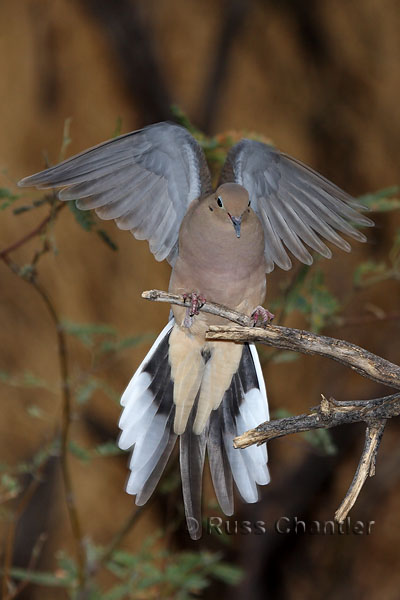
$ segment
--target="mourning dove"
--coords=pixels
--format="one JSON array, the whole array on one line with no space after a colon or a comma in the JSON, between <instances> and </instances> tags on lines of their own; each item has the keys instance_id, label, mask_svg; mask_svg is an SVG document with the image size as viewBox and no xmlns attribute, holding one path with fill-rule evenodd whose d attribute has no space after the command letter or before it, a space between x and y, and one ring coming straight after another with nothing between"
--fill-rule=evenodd
<instances>
[{"instance_id":1,"label":"mourning dove","mask_svg":"<svg viewBox=\"0 0 400 600\"><path fill-rule=\"evenodd\" d=\"M120 421L120 448L132 450L127 492L136 495L136 505L143 505L154 491L178 437L180 441L180 461L183 495L188 530L193 540L201 536L201 498L202 474L206 447L214 487L220 506L226 515L233 515L233 480L245 502L256 502L258 498L257 484L267 484L269 480L266 446L234 450L232 443L234 437L268 419L267 395L255 345L205 341L205 333L209 325L227 323L224 319L198 312L198 304L206 300L223 304L249 315L264 301L266 289L265 274L272 271L275 264L285 270L292 268L287 250L301 262L310 265L314 259L304 244L329 259L332 252L320 237L348 252L351 246L337 232L359 241L367 240L355 226L371 226L374 222L359 213L365 208L336 186L300 162L263 143L244 139L229 151L217 189L213 192L210 175L202 149L186 129L172 123L159 123L105 142L42 172L22 180L19 185L46 188L62 187L58 197L63 201L74 200L81 210L93 209L101 219L115 219L119 228L131 231L136 238L147 240L157 261L167 259L172 267L169 291L190 296L188 308L173 306L171 319L160 334L130 382L121 399L124 408Z\"/></svg>"}]
</instances>

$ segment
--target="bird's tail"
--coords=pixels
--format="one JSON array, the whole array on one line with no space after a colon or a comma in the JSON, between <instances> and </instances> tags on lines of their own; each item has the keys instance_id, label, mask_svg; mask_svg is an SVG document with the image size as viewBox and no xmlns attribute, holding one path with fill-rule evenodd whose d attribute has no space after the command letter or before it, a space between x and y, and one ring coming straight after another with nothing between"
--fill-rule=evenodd
<instances>
[{"instance_id":1,"label":"bird's tail","mask_svg":"<svg viewBox=\"0 0 400 600\"><path fill-rule=\"evenodd\" d=\"M212 411L208 422L201 434L195 434L193 430L198 398L194 402L185 431L180 436L180 464L185 512L189 534L194 539L201 537L201 501L202 477L206 448L208 454L212 479L216 495L221 508L226 515L233 515L233 480L243 500L250 503L258 501L257 484L263 485L269 482L266 446L253 446L239 450L233 448L232 438L269 419L266 391L255 345L244 344L240 363L218 409ZM121 401L124 408L120 421L121 434L118 445L123 449L133 448L130 464L131 473L126 488L128 493L136 495L136 505L143 505L151 496L161 476L178 437L174 432L175 405L173 399L173 384L168 356L169 350L169 337L174 323L172 319L160 334L124 392Z\"/></svg>"}]
</instances>

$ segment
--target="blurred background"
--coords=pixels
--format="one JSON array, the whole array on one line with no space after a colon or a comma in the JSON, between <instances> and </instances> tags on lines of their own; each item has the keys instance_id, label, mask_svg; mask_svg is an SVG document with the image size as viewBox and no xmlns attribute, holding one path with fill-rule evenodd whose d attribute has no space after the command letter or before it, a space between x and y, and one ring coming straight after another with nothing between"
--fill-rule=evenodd
<instances>
[{"instance_id":1,"label":"blurred background","mask_svg":"<svg viewBox=\"0 0 400 600\"><path fill-rule=\"evenodd\" d=\"M37 278L64 325L72 407L69 455L75 501L82 531L79 548L89 556L86 590L74 597L76 542L69 520L60 466L61 392L57 332L47 305L34 287L0 261L0 531L2 542L3 598L172 598L176 597L235 598L398 598L400 526L400 452L397 421L388 423L378 457L376 476L367 482L351 514L352 521L375 521L370 535L277 534L273 523L281 517L326 521L332 518L352 479L364 442L364 426L356 425L332 430L330 437L289 436L269 444L271 480L255 506L238 502L234 520L265 521L266 534L204 535L200 542L192 542L185 531L180 488L174 460L153 501L135 517L134 501L124 492L128 457L117 453L119 396L168 316L168 307L140 299L143 289L167 289L170 267L156 262L146 246L110 223L79 223L73 211L65 208L46 231L46 238L34 236L8 256L27 273L36 261ZM176 118L175 104L207 136L260 135L319 171L356 197L399 184L400 117L400 14L397 0L184 0L4 0L0 5L0 125L1 251L33 231L49 213L49 200L42 204L43 193L15 188L16 181L53 163L113 136L154 122ZM308 274L297 265L289 274L277 269L270 275L266 306L277 309L281 324L312 329L353 342L399 365L400 303L399 267L400 215L394 199L372 216L377 224L364 245L354 243L351 255L336 250L333 261L319 260ZM365 399L387 395L391 391L327 360L272 353L264 347L261 353L272 415L300 414L319 403L321 393L342 400ZM204 515L219 516L207 471L204 484ZM109 562L98 560L99 549L109 549ZM35 579L31 571L49 574Z\"/></svg>"}]
</instances>

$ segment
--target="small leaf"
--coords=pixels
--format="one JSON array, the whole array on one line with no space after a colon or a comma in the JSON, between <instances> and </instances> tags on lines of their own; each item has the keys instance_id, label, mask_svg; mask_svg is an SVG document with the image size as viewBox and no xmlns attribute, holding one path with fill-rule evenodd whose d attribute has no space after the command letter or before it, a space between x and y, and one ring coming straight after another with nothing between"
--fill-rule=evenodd
<instances>
[{"instance_id":1,"label":"small leaf","mask_svg":"<svg viewBox=\"0 0 400 600\"><path fill-rule=\"evenodd\" d=\"M63 320L62 325L63 330L68 334L77 338L85 345L89 347L93 347L96 336L102 336L106 335L115 336L117 335L116 329L109 325L90 323L88 324L72 322L73 321Z\"/></svg>"},{"instance_id":2,"label":"small leaf","mask_svg":"<svg viewBox=\"0 0 400 600\"><path fill-rule=\"evenodd\" d=\"M400 209L400 198L393 198L394 195L400 193L400 186L393 186L378 191L374 193L364 195L358 198L358 200L372 211L375 212L386 212Z\"/></svg>"},{"instance_id":3,"label":"small leaf","mask_svg":"<svg viewBox=\"0 0 400 600\"><path fill-rule=\"evenodd\" d=\"M102 457L106 457L119 455L124 453L118 446L115 441L110 440L110 441L100 444L96 446L93 452L94 454Z\"/></svg>"},{"instance_id":4,"label":"small leaf","mask_svg":"<svg viewBox=\"0 0 400 600\"><path fill-rule=\"evenodd\" d=\"M26 212L32 210L33 206L31 205L24 205L26 206L21 206L14 209L13 208L13 213L14 215L18 215Z\"/></svg>"},{"instance_id":5,"label":"small leaf","mask_svg":"<svg viewBox=\"0 0 400 600\"><path fill-rule=\"evenodd\" d=\"M355 270L353 276L353 281L356 286L360 285L370 276L383 275L388 269L387 265L383 262L379 262L368 260L358 265Z\"/></svg>"},{"instance_id":6,"label":"small leaf","mask_svg":"<svg viewBox=\"0 0 400 600\"><path fill-rule=\"evenodd\" d=\"M217 562L213 565L212 572L213 576L227 584L232 585L238 585L243 578L244 574L243 570L233 565L231 565L225 562Z\"/></svg>"},{"instance_id":7,"label":"small leaf","mask_svg":"<svg viewBox=\"0 0 400 600\"><path fill-rule=\"evenodd\" d=\"M20 568L12 568L10 571L12 577L21 581L26 581L38 585L54 587L69 587L73 583L72 579L68 577L68 574L61 571L57 571L54 573L50 572L32 571Z\"/></svg>"},{"instance_id":8,"label":"small leaf","mask_svg":"<svg viewBox=\"0 0 400 600\"><path fill-rule=\"evenodd\" d=\"M81 446L77 444L74 440L70 440L69 444L69 448L70 452L80 460L83 462L87 463L90 461L91 457L90 453L88 450Z\"/></svg>"},{"instance_id":9,"label":"small leaf","mask_svg":"<svg viewBox=\"0 0 400 600\"><path fill-rule=\"evenodd\" d=\"M109 352L118 352L127 349L135 347L139 345L148 341L153 341L156 337L152 334L141 334L143 335L132 336L120 339L114 340L104 340L100 346L100 352L106 353Z\"/></svg>"},{"instance_id":10,"label":"small leaf","mask_svg":"<svg viewBox=\"0 0 400 600\"><path fill-rule=\"evenodd\" d=\"M199 131L191 122L189 118L183 110L177 105L173 103L170 107L171 112L178 124L186 128L192 134Z\"/></svg>"},{"instance_id":11,"label":"small leaf","mask_svg":"<svg viewBox=\"0 0 400 600\"><path fill-rule=\"evenodd\" d=\"M13 204L13 203L21 196L13 194L8 188L0 188L0 200L5 200L4 202L0 202L0 211L4 210Z\"/></svg>"},{"instance_id":12,"label":"small leaf","mask_svg":"<svg viewBox=\"0 0 400 600\"><path fill-rule=\"evenodd\" d=\"M55 393L55 390L51 387L49 383L32 373L28 371L20 375L12 375L4 371L0 371L0 382L10 385L14 387L38 388L42 388Z\"/></svg>"},{"instance_id":13,"label":"small leaf","mask_svg":"<svg viewBox=\"0 0 400 600\"><path fill-rule=\"evenodd\" d=\"M0 479L0 483L3 489L14 496L18 494L20 492L21 488L20 482L17 478L12 476L7 473L3 473L3 474Z\"/></svg>"},{"instance_id":14,"label":"small leaf","mask_svg":"<svg viewBox=\"0 0 400 600\"><path fill-rule=\"evenodd\" d=\"M77 388L76 393L76 400L79 405L84 405L89 401L92 396L94 391L98 388L98 384L96 379L92 378L83 385Z\"/></svg>"},{"instance_id":15,"label":"small leaf","mask_svg":"<svg viewBox=\"0 0 400 600\"><path fill-rule=\"evenodd\" d=\"M112 136L114 138L120 136L122 131L122 119L119 115L116 120L115 128L113 133Z\"/></svg>"},{"instance_id":16,"label":"small leaf","mask_svg":"<svg viewBox=\"0 0 400 600\"><path fill-rule=\"evenodd\" d=\"M26 410L29 416L33 417L31 418L43 419L44 415L44 413L41 408L36 405L29 405Z\"/></svg>"},{"instance_id":17,"label":"small leaf","mask_svg":"<svg viewBox=\"0 0 400 600\"><path fill-rule=\"evenodd\" d=\"M287 352L279 352L272 357L271 362L278 364L280 363L284 363L293 362L299 359L300 357L299 353L294 352L290 351L285 351Z\"/></svg>"},{"instance_id":18,"label":"small leaf","mask_svg":"<svg viewBox=\"0 0 400 600\"><path fill-rule=\"evenodd\" d=\"M333 455L337 454L337 448L334 443L331 434L328 430L322 429L315 429L317 430L307 431L301 434L311 445L320 450L325 454L329 455Z\"/></svg>"},{"instance_id":19,"label":"small leaf","mask_svg":"<svg viewBox=\"0 0 400 600\"><path fill-rule=\"evenodd\" d=\"M116 600L125 599L131 597L132 587L130 582L122 584L119 584L115 586L110 590L101 596L101 600Z\"/></svg>"},{"instance_id":20,"label":"small leaf","mask_svg":"<svg viewBox=\"0 0 400 600\"><path fill-rule=\"evenodd\" d=\"M97 233L100 237L113 251L117 251L118 247L109 236L105 230L101 229L97 229Z\"/></svg>"},{"instance_id":21,"label":"small leaf","mask_svg":"<svg viewBox=\"0 0 400 600\"><path fill-rule=\"evenodd\" d=\"M83 211L77 208L74 200L69 202L68 203L69 207L74 216L77 223L86 231L91 231L94 226L96 225L96 221L91 212L87 211Z\"/></svg>"},{"instance_id":22,"label":"small leaf","mask_svg":"<svg viewBox=\"0 0 400 600\"><path fill-rule=\"evenodd\" d=\"M63 159L64 161L66 151L72 140L70 134L70 128L72 121L72 117L69 117L64 120L63 135L62 142L59 155L59 161L60 163Z\"/></svg>"}]
</instances>

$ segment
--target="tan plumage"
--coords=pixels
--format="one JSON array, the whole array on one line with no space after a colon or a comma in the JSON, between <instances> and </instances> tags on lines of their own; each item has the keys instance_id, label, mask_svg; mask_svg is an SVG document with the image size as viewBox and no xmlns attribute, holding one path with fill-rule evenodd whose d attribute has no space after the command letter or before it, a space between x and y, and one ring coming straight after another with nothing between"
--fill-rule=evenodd
<instances>
[{"instance_id":1,"label":"tan plumage","mask_svg":"<svg viewBox=\"0 0 400 600\"><path fill-rule=\"evenodd\" d=\"M171 292L200 294L210 301L221 303L250 315L265 299L265 274L277 265L286 270L292 266L288 251L301 262L310 265L314 259L305 245L329 259L332 253L323 239L345 251L351 249L340 233L359 241L367 239L355 226L369 226L374 223L359 213L365 208L333 184L300 162L263 143L243 139L230 150L222 170L220 185L214 193L204 154L199 144L184 128L170 123L159 123L106 142L20 182L22 186L35 185L41 188L61 187L60 200L75 200L81 210L94 209L101 219L115 219L118 227L131 231L136 238L148 240L152 252L157 260L167 259L173 268L169 288ZM255 345L205 341L205 332L210 324L224 323L223 319L203 313L191 316L185 308L173 306L173 317L158 337L120 399L124 409L120 421L121 433L119 444L122 449L133 448L127 492L136 495L136 504L143 505L154 491L178 437L180 441L180 461L183 497L188 530L193 539L201 536L201 485L206 447L214 488L222 510L228 515L233 514L233 480L245 502L255 502L258 498L257 485L269 483L266 446L234 450L231 439L269 418L265 387Z\"/></svg>"},{"instance_id":2,"label":"tan plumage","mask_svg":"<svg viewBox=\"0 0 400 600\"><path fill-rule=\"evenodd\" d=\"M169 289L172 293L181 294L191 291L203 294L207 300L227 305L250 315L265 299L265 287L264 237L260 221L250 207L248 192L242 187L233 183L222 184L212 195L192 203L182 223L179 236L179 254L172 272ZM233 343L206 343L205 332L210 324L226 323L226 320L200 312L189 328L185 324L188 309L172 306L176 323L170 338L170 359L174 383L179 377L179 384L174 386L174 401L177 406L175 417L175 433L182 433L198 390L200 394L193 431L198 435L204 429L211 411L218 408L240 362L242 347ZM240 237L236 236L230 215L241 219ZM195 360L182 360L186 347L188 355L193 356L193 347L199 348ZM207 365L201 355L201 351L211 353ZM196 391L193 387L193 380L199 383ZM218 197L222 201L223 207L218 206ZM185 388L186 401L181 394ZM177 335L176 330L182 331L183 335Z\"/></svg>"}]
</instances>

